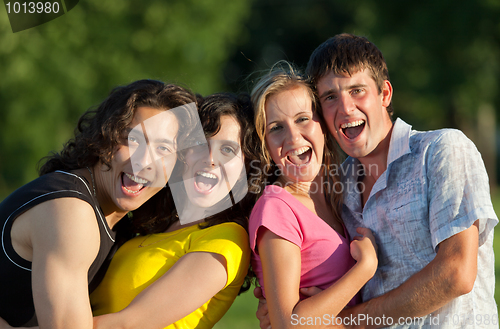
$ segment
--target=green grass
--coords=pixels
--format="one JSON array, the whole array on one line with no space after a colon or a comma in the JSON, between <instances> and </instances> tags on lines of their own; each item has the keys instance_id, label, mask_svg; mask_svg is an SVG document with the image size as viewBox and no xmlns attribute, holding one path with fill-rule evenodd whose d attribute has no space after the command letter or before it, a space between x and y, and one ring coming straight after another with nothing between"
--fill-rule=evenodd
<instances>
[{"instance_id":1,"label":"green grass","mask_svg":"<svg viewBox=\"0 0 500 329\"><path fill-rule=\"evenodd\" d=\"M221 320L213 327L216 329L232 329L236 328L241 329L252 329L259 328L259 322L255 316L255 313L257 309L258 300L253 296L253 285L248 291L244 293L237 297L235 301L231 307Z\"/></svg>"},{"instance_id":2,"label":"green grass","mask_svg":"<svg viewBox=\"0 0 500 329\"><path fill-rule=\"evenodd\" d=\"M250 290L237 297L235 301L224 317L213 327L216 329L230 329L234 328L245 329L250 329L259 328L259 323L255 316L258 302L256 298L253 295L253 286ZM495 227L494 245L495 255L495 266L496 282L499 282L500 278L500 224ZM492 200L494 208L497 213L500 213L500 191L498 191L492 195ZM496 284L495 286L495 297L498 307L500 300L500 290Z\"/></svg>"}]
</instances>

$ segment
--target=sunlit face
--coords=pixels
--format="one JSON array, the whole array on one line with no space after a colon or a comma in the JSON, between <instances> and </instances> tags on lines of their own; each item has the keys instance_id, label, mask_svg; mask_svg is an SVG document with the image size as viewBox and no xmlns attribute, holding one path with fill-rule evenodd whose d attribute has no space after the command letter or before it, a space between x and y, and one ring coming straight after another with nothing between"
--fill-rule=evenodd
<instances>
[{"instance_id":1,"label":"sunlit face","mask_svg":"<svg viewBox=\"0 0 500 329\"><path fill-rule=\"evenodd\" d=\"M324 135L317 114L313 113L311 97L305 87L297 86L269 97L265 104L266 123L265 134L265 142L272 159L282 171L285 178L294 182L312 182L321 169L324 147Z\"/></svg>"},{"instance_id":2,"label":"sunlit face","mask_svg":"<svg viewBox=\"0 0 500 329\"><path fill-rule=\"evenodd\" d=\"M331 72L318 80L317 87L320 102L325 120L330 132L348 155L357 158L362 158L373 153L391 130L392 123L386 108L390 104L392 95L392 87L389 81L384 82L383 91L379 93L377 86L367 69L351 75L337 75Z\"/></svg>"},{"instance_id":3,"label":"sunlit face","mask_svg":"<svg viewBox=\"0 0 500 329\"><path fill-rule=\"evenodd\" d=\"M225 115L220 118L220 131L215 135L207 139L208 144L201 144L188 150L185 156L186 165L183 175L184 186L188 197L191 203L198 207L205 208L212 207L228 195L229 192L244 172L244 159L241 148L240 141L241 128L237 120L231 116Z\"/></svg>"},{"instance_id":4,"label":"sunlit face","mask_svg":"<svg viewBox=\"0 0 500 329\"><path fill-rule=\"evenodd\" d=\"M113 156L111 164L112 169L108 171L102 170L99 174L109 196L119 209L127 211L136 209L165 186L176 162L176 138L178 131L178 120L172 112L148 107L140 107L136 109L132 122L123 134L122 142Z\"/></svg>"}]
</instances>

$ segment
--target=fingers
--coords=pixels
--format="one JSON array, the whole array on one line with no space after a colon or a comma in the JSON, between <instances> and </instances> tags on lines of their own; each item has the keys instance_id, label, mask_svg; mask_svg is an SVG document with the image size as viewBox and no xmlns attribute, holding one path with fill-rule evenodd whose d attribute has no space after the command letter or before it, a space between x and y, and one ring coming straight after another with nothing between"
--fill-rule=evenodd
<instances>
[{"instance_id":1,"label":"fingers","mask_svg":"<svg viewBox=\"0 0 500 329\"><path fill-rule=\"evenodd\" d=\"M376 251L378 250L378 246L377 246L375 238L371 230L367 228L363 227L358 227L356 230L358 234L360 234L363 236L357 236L352 239L353 240L362 240L362 238L366 237L370 239Z\"/></svg>"},{"instance_id":2,"label":"fingers","mask_svg":"<svg viewBox=\"0 0 500 329\"><path fill-rule=\"evenodd\" d=\"M260 297L259 301L258 308L256 312L256 316L259 321L259 324L260 328L265 329L270 329L271 327L267 303L265 299Z\"/></svg>"},{"instance_id":3,"label":"fingers","mask_svg":"<svg viewBox=\"0 0 500 329\"><path fill-rule=\"evenodd\" d=\"M357 233L362 235L363 236L367 236L372 235L372 234L371 230L365 227L358 227L356 230Z\"/></svg>"},{"instance_id":4,"label":"fingers","mask_svg":"<svg viewBox=\"0 0 500 329\"><path fill-rule=\"evenodd\" d=\"M311 297L319 293L323 290L317 287L309 287L305 288L300 288L300 293L308 297Z\"/></svg>"},{"instance_id":5,"label":"fingers","mask_svg":"<svg viewBox=\"0 0 500 329\"><path fill-rule=\"evenodd\" d=\"M260 299L263 298L262 290L261 287L257 286L256 286L253 292L255 297Z\"/></svg>"},{"instance_id":6,"label":"fingers","mask_svg":"<svg viewBox=\"0 0 500 329\"><path fill-rule=\"evenodd\" d=\"M256 287L253 292L255 297L259 299L258 307L256 312L256 316L259 321L260 328L265 329L271 329L270 319L269 316L267 302L263 295L261 287Z\"/></svg>"}]
</instances>

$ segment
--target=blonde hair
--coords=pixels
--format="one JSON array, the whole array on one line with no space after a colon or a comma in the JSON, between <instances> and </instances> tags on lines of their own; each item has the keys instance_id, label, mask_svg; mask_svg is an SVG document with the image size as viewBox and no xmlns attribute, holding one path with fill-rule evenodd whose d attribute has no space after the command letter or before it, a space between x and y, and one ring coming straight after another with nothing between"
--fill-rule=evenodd
<instances>
[{"instance_id":1,"label":"blonde hair","mask_svg":"<svg viewBox=\"0 0 500 329\"><path fill-rule=\"evenodd\" d=\"M265 141L266 121L265 108L266 102L271 96L276 95L284 91L298 87L304 87L307 91L311 99L312 107L314 113L319 110L319 103L311 85L307 77L301 74L293 65L286 61L278 61L270 70L259 79L251 93L251 98L254 108L254 118L256 131L260 141L261 151L261 168L263 173L268 176L273 176L272 172L268 172L272 169L272 160ZM330 134L325 134L325 142L323 163L327 169L324 174L327 178L324 183L326 190L325 196L332 206L332 210L337 219L341 221L340 210L342 199L342 194L334 189L340 180L336 169L331 174L329 169L331 165L340 165L340 153L336 142ZM322 129L327 129L320 114Z\"/></svg>"}]
</instances>

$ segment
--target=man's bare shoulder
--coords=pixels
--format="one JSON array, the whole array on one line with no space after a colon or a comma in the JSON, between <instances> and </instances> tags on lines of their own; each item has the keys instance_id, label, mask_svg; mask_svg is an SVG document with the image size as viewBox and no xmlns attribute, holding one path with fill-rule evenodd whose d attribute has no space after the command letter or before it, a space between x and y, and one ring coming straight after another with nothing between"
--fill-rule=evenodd
<instances>
[{"instance_id":1,"label":"man's bare shoulder","mask_svg":"<svg viewBox=\"0 0 500 329\"><path fill-rule=\"evenodd\" d=\"M89 252L92 255L97 254L100 240L98 224L96 220L96 215L92 206L87 202L77 198L73 198L69 197L50 200L39 204L19 215L14 222L11 233L13 248L24 258L31 261L34 247L43 248L45 251L56 250L78 251L78 248L85 247L85 253Z\"/></svg>"}]
</instances>

